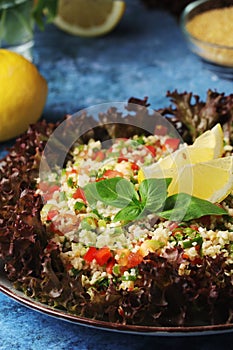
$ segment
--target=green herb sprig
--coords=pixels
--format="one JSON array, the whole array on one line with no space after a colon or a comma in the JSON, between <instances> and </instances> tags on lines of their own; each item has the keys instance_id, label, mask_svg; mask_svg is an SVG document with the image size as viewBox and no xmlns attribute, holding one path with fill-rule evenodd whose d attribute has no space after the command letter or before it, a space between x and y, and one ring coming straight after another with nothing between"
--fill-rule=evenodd
<instances>
[{"instance_id":1,"label":"green herb sprig","mask_svg":"<svg viewBox=\"0 0 233 350\"><path fill-rule=\"evenodd\" d=\"M144 217L150 213L154 213L160 217L175 221L188 221L208 215L227 215L228 213L223 209L208 201L190 195L185 193L181 193L170 196L169 197L167 191L168 187L171 182L171 178L165 179L158 179L152 178L143 180L139 185L138 190L137 191L131 182L123 178L117 177L115 178L107 179L97 182L87 184L84 188L85 195L88 202L92 208L96 208L97 202L99 201L105 204L122 209L114 216L114 221L122 221L127 222Z\"/></svg>"},{"instance_id":2,"label":"green herb sprig","mask_svg":"<svg viewBox=\"0 0 233 350\"><path fill-rule=\"evenodd\" d=\"M57 13L58 5L58 0L38 0L33 10L33 17L35 20L38 26L41 30L43 30L45 26L45 23L49 23L52 22L55 17Z\"/></svg>"}]
</instances>

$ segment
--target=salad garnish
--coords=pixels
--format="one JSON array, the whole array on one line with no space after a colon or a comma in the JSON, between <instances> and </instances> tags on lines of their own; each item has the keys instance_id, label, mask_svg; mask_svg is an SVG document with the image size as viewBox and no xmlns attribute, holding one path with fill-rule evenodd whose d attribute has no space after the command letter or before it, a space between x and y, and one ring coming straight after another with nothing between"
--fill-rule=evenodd
<instances>
[{"instance_id":1,"label":"salad garnish","mask_svg":"<svg viewBox=\"0 0 233 350\"><path fill-rule=\"evenodd\" d=\"M228 213L222 208L208 201L190 195L186 193L182 193L170 196L167 197L167 189L172 179L144 179L139 185L138 192L130 181L119 177L110 179L106 179L95 183L88 183L84 188L84 192L87 200L90 205L95 207L98 201L111 205L118 208L122 208L115 216L113 220L116 221L131 221L153 213L163 218L169 219L172 216L174 220L179 221L182 217L183 221L188 221L208 215L228 215Z\"/></svg>"}]
</instances>

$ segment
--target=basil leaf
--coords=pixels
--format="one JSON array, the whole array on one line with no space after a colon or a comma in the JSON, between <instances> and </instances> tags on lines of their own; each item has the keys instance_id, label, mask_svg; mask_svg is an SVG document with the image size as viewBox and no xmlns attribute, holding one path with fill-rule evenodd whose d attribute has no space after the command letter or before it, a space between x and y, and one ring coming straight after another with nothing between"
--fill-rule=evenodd
<instances>
[{"instance_id":1,"label":"basil leaf","mask_svg":"<svg viewBox=\"0 0 233 350\"><path fill-rule=\"evenodd\" d=\"M130 203L130 204L122 209L115 215L114 219L115 223L117 221L132 221L138 218L139 218L140 215L142 211L140 204L138 205L135 203Z\"/></svg>"},{"instance_id":2,"label":"basil leaf","mask_svg":"<svg viewBox=\"0 0 233 350\"><path fill-rule=\"evenodd\" d=\"M91 206L95 206L98 200L104 203L115 207L122 208L126 207L130 202L138 202L138 197L137 193L134 188L134 185L129 181L125 179L120 177L115 177L117 178L112 178L93 183L87 184L84 189L85 196L88 202Z\"/></svg>"},{"instance_id":3,"label":"basil leaf","mask_svg":"<svg viewBox=\"0 0 233 350\"><path fill-rule=\"evenodd\" d=\"M144 208L149 211L154 212L158 211L164 204L165 201L167 197L167 189L172 179L168 178L167 179L163 178L151 178L143 180L139 186L139 191Z\"/></svg>"},{"instance_id":4,"label":"basil leaf","mask_svg":"<svg viewBox=\"0 0 233 350\"><path fill-rule=\"evenodd\" d=\"M158 213L158 215L166 219L177 221L189 221L193 219L197 219L203 216L210 215L229 215L225 210L210 202L190 195L185 193L181 193L170 196L166 199L164 208L162 212Z\"/></svg>"}]
</instances>

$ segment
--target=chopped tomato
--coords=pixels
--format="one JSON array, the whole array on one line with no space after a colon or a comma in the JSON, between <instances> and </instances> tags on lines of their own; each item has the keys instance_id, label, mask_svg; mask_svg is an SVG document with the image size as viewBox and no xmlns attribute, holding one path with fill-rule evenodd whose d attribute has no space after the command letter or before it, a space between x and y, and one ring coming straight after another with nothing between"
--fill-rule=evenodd
<instances>
[{"instance_id":1,"label":"chopped tomato","mask_svg":"<svg viewBox=\"0 0 233 350\"><path fill-rule=\"evenodd\" d=\"M131 163L131 169L134 171L138 171L139 170L139 166L134 162L135 163Z\"/></svg>"},{"instance_id":2,"label":"chopped tomato","mask_svg":"<svg viewBox=\"0 0 233 350\"><path fill-rule=\"evenodd\" d=\"M75 174L77 174L79 172L75 169L73 169L69 171L66 171L66 175Z\"/></svg>"},{"instance_id":3,"label":"chopped tomato","mask_svg":"<svg viewBox=\"0 0 233 350\"><path fill-rule=\"evenodd\" d=\"M122 177L124 176L123 173L116 170L112 170L108 169L110 170L106 170L103 175L103 178L109 178Z\"/></svg>"},{"instance_id":4,"label":"chopped tomato","mask_svg":"<svg viewBox=\"0 0 233 350\"><path fill-rule=\"evenodd\" d=\"M118 257L117 261L120 266L125 267L124 271L126 269L128 269L134 267L141 263L143 259L143 257L141 253L139 251L135 253L130 251L129 249L122 249L117 252Z\"/></svg>"},{"instance_id":5,"label":"chopped tomato","mask_svg":"<svg viewBox=\"0 0 233 350\"><path fill-rule=\"evenodd\" d=\"M182 254L182 258L188 260L190 260L190 262L192 265L196 265L204 263L203 262L203 261L201 257L198 257L198 256L193 259L190 259L190 256L186 253L185 252Z\"/></svg>"},{"instance_id":6,"label":"chopped tomato","mask_svg":"<svg viewBox=\"0 0 233 350\"><path fill-rule=\"evenodd\" d=\"M61 188L57 185L50 185L45 183L41 183L39 186L39 187L42 191L43 193L43 197L45 201L46 201L52 198L54 192L59 190Z\"/></svg>"},{"instance_id":7,"label":"chopped tomato","mask_svg":"<svg viewBox=\"0 0 233 350\"><path fill-rule=\"evenodd\" d=\"M111 146L110 148L106 150L106 157L110 155L108 154L111 154L113 151L113 147Z\"/></svg>"},{"instance_id":8,"label":"chopped tomato","mask_svg":"<svg viewBox=\"0 0 233 350\"><path fill-rule=\"evenodd\" d=\"M60 236L64 236L64 235L61 231L57 229L53 222L51 222L49 227L51 231L52 232L58 234Z\"/></svg>"},{"instance_id":9,"label":"chopped tomato","mask_svg":"<svg viewBox=\"0 0 233 350\"><path fill-rule=\"evenodd\" d=\"M102 266L108 262L109 260L109 259L113 258L113 256L109 248L107 247L103 247L99 249L98 249L94 247L90 247L83 257L85 261L90 262L91 262L95 259L98 265Z\"/></svg>"},{"instance_id":10,"label":"chopped tomato","mask_svg":"<svg viewBox=\"0 0 233 350\"><path fill-rule=\"evenodd\" d=\"M118 158L118 163L124 162L122 161L128 162L128 158L125 157L120 155Z\"/></svg>"},{"instance_id":11,"label":"chopped tomato","mask_svg":"<svg viewBox=\"0 0 233 350\"><path fill-rule=\"evenodd\" d=\"M191 223L190 227L192 230L197 231L198 231L199 228L198 225L192 224Z\"/></svg>"},{"instance_id":12,"label":"chopped tomato","mask_svg":"<svg viewBox=\"0 0 233 350\"><path fill-rule=\"evenodd\" d=\"M105 159L105 155L103 151L97 151L97 152L93 154L92 159L97 161L100 162Z\"/></svg>"},{"instance_id":13,"label":"chopped tomato","mask_svg":"<svg viewBox=\"0 0 233 350\"><path fill-rule=\"evenodd\" d=\"M82 199L84 203L86 203L86 199L84 191L80 187L78 188L77 189L75 193L74 193L72 197L75 199Z\"/></svg>"},{"instance_id":14,"label":"chopped tomato","mask_svg":"<svg viewBox=\"0 0 233 350\"><path fill-rule=\"evenodd\" d=\"M57 246L55 242L51 241L49 242L48 243L46 247L46 250L49 251L56 250L57 248Z\"/></svg>"},{"instance_id":15,"label":"chopped tomato","mask_svg":"<svg viewBox=\"0 0 233 350\"><path fill-rule=\"evenodd\" d=\"M183 253L182 256L182 258L187 259L189 259L189 255L187 253Z\"/></svg>"},{"instance_id":16,"label":"chopped tomato","mask_svg":"<svg viewBox=\"0 0 233 350\"><path fill-rule=\"evenodd\" d=\"M49 187L48 183L44 182L40 182L39 185L39 189L43 192L45 193L45 191L46 193Z\"/></svg>"},{"instance_id":17,"label":"chopped tomato","mask_svg":"<svg viewBox=\"0 0 233 350\"><path fill-rule=\"evenodd\" d=\"M48 190L49 193L53 193L61 188L57 185L53 185L49 187Z\"/></svg>"},{"instance_id":18,"label":"chopped tomato","mask_svg":"<svg viewBox=\"0 0 233 350\"><path fill-rule=\"evenodd\" d=\"M120 163L124 161L127 162L129 161L127 157L125 157L125 156L122 152L121 150L118 158L118 163Z\"/></svg>"},{"instance_id":19,"label":"chopped tomato","mask_svg":"<svg viewBox=\"0 0 233 350\"><path fill-rule=\"evenodd\" d=\"M195 247L195 249L198 253L200 251L201 247L198 243Z\"/></svg>"},{"instance_id":20,"label":"chopped tomato","mask_svg":"<svg viewBox=\"0 0 233 350\"><path fill-rule=\"evenodd\" d=\"M137 253L131 252L130 253L128 257L128 259L127 268L131 268L136 266L140 264L142 262L143 258L143 257L140 252L135 252Z\"/></svg>"},{"instance_id":21,"label":"chopped tomato","mask_svg":"<svg viewBox=\"0 0 233 350\"><path fill-rule=\"evenodd\" d=\"M77 174L78 172L78 170L76 169L72 169L71 172L73 174Z\"/></svg>"},{"instance_id":22,"label":"chopped tomato","mask_svg":"<svg viewBox=\"0 0 233 350\"><path fill-rule=\"evenodd\" d=\"M96 251L97 253L97 248L93 247L90 247L83 257L85 261L90 262L91 262L95 259Z\"/></svg>"},{"instance_id":23,"label":"chopped tomato","mask_svg":"<svg viewBox=\"0 0 233 350\"><path fill-rule=\"evenodd\" d=\"M147 145L146 147L152 155L154 158L156 155L156 151L155 147L151 145Z\"/></svg>"},{"instance_id":24,"label":"chopped tomato","mask_svg":"<svg viewBox=\"0 0 233 350\"><path fill-rule=\"evenodd\" d=\"M59 213L58 210L53 209L49 211L47 215L47 220L50 221Z\"/></svg>"},{"instance_id":25,"label":"chopped tomato","mask_svg":"<svg viewBox=\"0 0 233 350\"><path fill-rule=\"evenodd\" d=\"M154 132L155 135L165 136L166 135L168 130L166 129L168 128L162 125L156 125Z\"/></svg>"},{"instance_id":26,"label":"chopped tomato","mask_svg":"<svg viewBox=\"0 0 233 350\"><path fill-rule=\"evenodd\" d=\"M101 266L107 263L110 258L112 258L112 254L110 250L110 248L106 247L102 247L104 248L101 248L96 251L95 258L97 263Z\"/></svg>"},{"instance_id":27,"label":"chopped tomato","mask_svg":"<svg viewBox=\"0 0 233 350\"><path fill-rule=\"evenodd\" d=\"M66 267L67 271L71 270L73 267L74 266L70 263L65 265L67 266Z\"/></svg>"},{"instance_id":28,"label":"chopped tomato","mask_svg":"<svg viewBox=\"0 0 233 350\"><path fill-rule=\"evenodd\" d=\"M115 260L112 256L112 259L111 257L107 263L106 268L106 272L110 274L112 274L113 268L113 267L115 264Z\"/></svg>"},{"instance_id":29,"label":"chopped tomato","mask_svg":"<svg viewBox=\"0 0 233 350\"><path fill-rule=\"evenodd\" d=\"M165 141L165 145L174 150L175 151L178 147L180 143L180 139L174 138L169 138Z\"/></svg>"},{"instance_id":30,"label":"chopped tomato","mask_svg":"<svg viewBox=\"0 0 233 350\"><path fill-rule=\"evenodd\" d=\"M178 223L176 222L171 222L171 224L169 224L169 228L172 232L174 230L178 227Z\"/></svg>"}]
</instances>

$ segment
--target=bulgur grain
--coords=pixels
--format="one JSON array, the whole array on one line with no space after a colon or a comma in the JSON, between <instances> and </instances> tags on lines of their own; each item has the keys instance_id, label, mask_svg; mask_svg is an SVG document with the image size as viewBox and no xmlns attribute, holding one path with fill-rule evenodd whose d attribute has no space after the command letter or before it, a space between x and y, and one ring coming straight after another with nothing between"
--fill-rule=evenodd
<instances>
[{"instance_id":1,"label":"bulgur grain","mask_svg":"<svg viewBox=\"0 0 233 350\"><path fill-rule=\"evenodd\" d=\"M229 7L221 8L206 11L197 15L187 22L186 26L187 30L191 35L200 40L211 43L220 45L233 47L233 6Z\"/></svg>"},{"instance_id":2,"label":"bulgur grain","mask_svg":"<svg viewBox=\"0 0 233 350\"><path fill-rule=\"evenodd\" d=\"M205 11L195 16L186 23L186 30L195 38L200 41L196 43L200 48L199 55L214 62L229 66L233 66L233 6ZM206 46L204 43L210 44ZM216 46L213 45L220 45Z\"/></svg>"}]
</instances>

